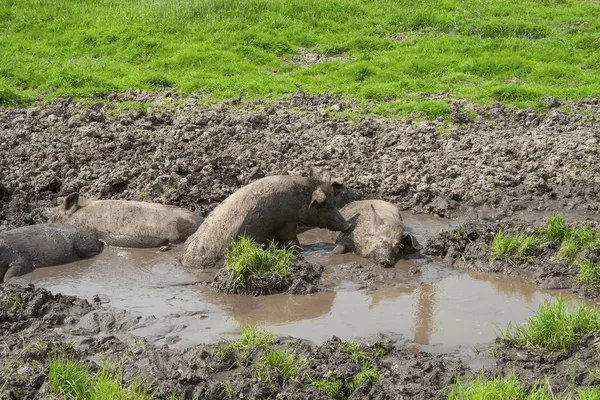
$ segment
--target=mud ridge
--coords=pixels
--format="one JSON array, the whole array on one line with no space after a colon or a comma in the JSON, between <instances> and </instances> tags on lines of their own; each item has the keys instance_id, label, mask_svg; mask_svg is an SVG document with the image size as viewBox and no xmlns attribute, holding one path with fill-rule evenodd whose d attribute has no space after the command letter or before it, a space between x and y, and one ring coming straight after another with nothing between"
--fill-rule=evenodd
<instances>
[{"instance_id":1,"label":"mud ridge","mask_svg":"<svg viewBox=\"0 0 600 400\"><path fill-rule=\"evenodd\" d=\"M450 120L421 121L364 117L345 117L344 113L368 113L368 106L327 94L313 95L297 92L286 99L269 102L239 100L211 105L199 104L199 95L179 96L172 92L153 93L132 90L118 94L103 93L104 99L93 103L76 103L70 96L27 108L0 108L0 230L44 221L43 209L57 204L57 198L76 191L87 197L111 199L138 199L182 206L204 216L235 190L254 179L273 174L306 174L309 165L329 166L353 189L355 198L379 198L399 204L402 208L451 216L482 207L504 210L563 208L598 211L600 175L597 122L600 111L597 99L566 104L545 112L516 109L499 103L481 107L452 103Z\"/></svg>"},{"instance_id":2,"label":"mud ridge","mask_svg":"<svg viewBox=\"0 0 600 400\"><path fill-rule=\"evenodd\" d=\"M580 269L557 256L557 248L555 243L544 243L531 256L518 260L513 259L501 260L494 259L490 246L492 241L499 230L509 232L517 230L526 234L534 233L535 226L519 223L504 222L473 222L467 223L452 231L443 231L435 238L428 242L426 252L429 255L442 257L446 263L455 267L476 271L487 272L496 272L519 277L531 281L540 289L568 289L583 296L595 298L600 294L598 289L582 283L574 279Z\"/></svg>"},{"instance_id":3,"label":"mud ridge","mask_svg":"<svg viewBox=\"0 0 600 400\"><path fill-rule=\"evenodd\" d=\"M218 291L230 294L235 294L256 296L283 293L296 295L299 294L310 294L318 291L318 285L321 275L324 270L323 266L313 264L305 260L299 260L291 266L287 275L281 276L273 274L254 276L249 279L244 286L239 286L235 285L227 269L224 268L219 270L210 286L214 288Z\"/></svg>"}]
</instances>

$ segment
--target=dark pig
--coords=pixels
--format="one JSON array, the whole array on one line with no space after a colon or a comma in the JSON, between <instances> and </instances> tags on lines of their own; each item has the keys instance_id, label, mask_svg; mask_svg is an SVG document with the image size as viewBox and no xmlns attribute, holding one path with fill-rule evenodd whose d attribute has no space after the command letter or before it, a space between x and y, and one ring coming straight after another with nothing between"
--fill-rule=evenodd
<instances>
[{"instance_id":1,"label":"dark pig","mask_svg":"<svg viewBox=\"0 0 600 400\"><path fill-rule=\"evenodd\" d=\"M60 224L40 224L14 229L0 233L0 281L7 282L10 278L32 272L35 268L64 264L92 257L100 253L103 247L101 243L93 232L84 228Z\"/></svg>"}]
</instances>

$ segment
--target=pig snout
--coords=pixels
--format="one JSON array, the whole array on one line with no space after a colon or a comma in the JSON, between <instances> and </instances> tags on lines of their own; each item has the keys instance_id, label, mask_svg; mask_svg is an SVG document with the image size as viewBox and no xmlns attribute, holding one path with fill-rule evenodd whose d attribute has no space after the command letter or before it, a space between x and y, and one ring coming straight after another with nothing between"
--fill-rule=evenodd
<instances>
[{"instance_id":1,"label":"pig snout","mask_svg":"<svg viewBox=\"0 0 600 400\"><path fill-rule=\"evenodd\" d=\"M388 268L393 266L397 257L397 253L391 245L387 243L378 245L376 248L371 254L372 258L378 263L382 265L383 267Z\"/></svg>"},{"instance_id":2,"label":"pig snout","mask_svg":"<svg viewBox=\"0 0 600 400\"><path fill-rule=\"evenodd\" d=\"M332 211L328 213L328 218L325 218L326 222L323 227L335 231L339 231L345 234L350 233L355 226L345 219L342 216L337 209L333 209Z\"/></svg>"}]
</instances>

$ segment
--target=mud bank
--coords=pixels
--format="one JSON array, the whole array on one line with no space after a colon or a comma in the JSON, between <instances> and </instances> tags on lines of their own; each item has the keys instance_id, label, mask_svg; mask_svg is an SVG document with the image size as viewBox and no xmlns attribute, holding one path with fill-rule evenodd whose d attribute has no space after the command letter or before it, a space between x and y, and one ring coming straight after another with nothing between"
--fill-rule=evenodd
<instances>
[{"instance_id":1,"label":"mud bank","mask_svg":"<svg viewBox=\"0 0 600 400\"><path fill-rule=\"evenodd\" d=\"M403 208L449 216L463 214L478 208L500 210L577 208L583 210L598 210L600 174L597 124L600 112L597 99L581 101L542 113L531 110L521 110L498 104L469 108L453 102L451 121L415 121L399 119L349 118L341 116L344 112L359 113L366 111L355 103L328 95L307 96L299 92L287 99L269 103L251 102L199 105L196 97L180 97L170 93L151 94L137 91L108 95L105 100L92 105L73 102L69 96L45 105L22 109L0 108L0 229L7 229L42 221L42 208L56 204L56 198L79 190L82 195L98 198L146 200L181 206L204 215L235 190L253 179L272 174L305 174L311 164L330 166L352 188L356 198L381 198L398 204Z\"/></svg>"},{"instance_id":2,"label":"mud bank","mask_svg":"<svg viewBox=\"0 0 600 400\"><path fill-rule=\"evenodd\" d=\"M597 298L600 293L598 287L581 282L576 277L579 271L579 267L576 263L570 262L558 255L558 245L554 243L544 243L529 256L518 259L494 259L491 245L494 238L499 231L508 232L522 232L526 234L532 234L539 225L510 222L475 222L467 223L454 230L442 231L438 237L429 241L426 250L427 254L442 257L446 263L458 268L484 272L497 272L522 278L531 281L540 289L565 289L589 298ZM598 226L595 221L587 221L581 225ZM598 258L597 254L591 254L593 261Z\"/></svg>"},{"instance_id":3,"label":"mud bank","mask_svg":"<svg viewBox=\"0 0 600 400\"><path fill-rule=\"evenodd\" d=\"M334 336L319 346L291 337L280 337L273 340L274 349L287 349L306 360L299 380L283 380L271 374L266 380L260 361L267 349L259 347L241 364L235 351L227 351L221 357L217 345L196 345L182 350L150 344L145 339L126 333L140 321L127 312L116 310L72 296L53 294L41 288L8 285L0 288L0 331L4 344L0 352L0 397L4 399L40 399L49 397L48 363L57 356L70 357L95 368L107 363L122 371L124 381L128 382L141 377L143 382L156 388L155 399L166 399L178 392L182 398L223 399L233 398L332 399L315 382L348 381L362 370L344 342ZM459 377L467 377L478 371L471 371L459 352L445 354L416 351L402 342L379 336L368 343L357 345L362 355L377 372L377 382L365 381L340 398L359 399L420 399L443 398L446 390ZM482 372L488 376L509 375L514 371L522 378L525 385L534 385L547 376L555 394L576 386L597 385L600 381L593 373L599 366L596 348L597 337L587 336L571 350L554 353L498 347Z\"/></svg>"},{"instance_id":4,"label":"mud bank","mask_svg":"<svg viewBox=\"0 0 600 400\"><path fill-rule=\"evenodd\" d=\"M0 333L5 344L0 353L0 379L1 397L9 399L35 399L48 397L49 391L47 374L49 360L57 355L65 355L100 366L106 360L122 367L125 382L141 375L145 382L159 387L155 398L169 398L174 389L186 398L221 399L230 398L225 386L237 398L265 398L276 396L286 399L325 399L330 397L309 383L316 380L352 376L360 369L340 347L340 340L335 337L319 346L291 338L277 338L274 345L295 349L299 355L311 360L306 367L306 377L297 382L265 382L253 374L257 366L250 362L244 368L235 368L225 375L216 372L230 370L233 366L225 360L217 359L213 352L214 346L194 346L181 351L149 344L143 339L124 333L138 322L127 313L108 309L75 297L55 294L39 288L8 285L0 288L0 297L3 301L0 311ZM437 392L453 382L454 376L467 372L465 364L455 355L435 355L412 351L400 344L395 345L381 337L374 345L361 347L369 354L379 351L375 362L381 380L376 384L368 382L357 388L350 398L393 398L398 394L419 399L432 398Z\"/></svg>"}]
</instances>

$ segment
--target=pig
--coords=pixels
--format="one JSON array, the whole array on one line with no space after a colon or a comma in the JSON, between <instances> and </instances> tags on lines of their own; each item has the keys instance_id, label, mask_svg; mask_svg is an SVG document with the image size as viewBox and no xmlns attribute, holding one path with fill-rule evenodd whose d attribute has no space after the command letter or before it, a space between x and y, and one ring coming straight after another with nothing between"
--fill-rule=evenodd
<instances>
[{"instance_id":1,"label":"pig","mask_svg":"<svg viewBox=\"0 0 600 400\"><path fill-rule=\"evenodd\" d=\"M89 229L67 225L50 223L34 225L18 228L0 233L0 281L7 282L10 278L32 272L35 268L64 264L92 257L98 254L102 251L103 246L94 233Z\"/></svg>"},{"instance_id":2,"label":"pig","mask_svg":"<svg viewBox=\"0 0 600 400\"><path fill-rule=\"evenodd\" d=\"M400 255L415 252L422 248L415 237L410 233L405 231L403 222L398 209L394 204L380 200L364 200L349 203L340 210L342 216L355 224L353 231L347 235L338 237L337 245L332 252L337 254L352 252L373 260L381 264L385 267L392 267Z\"/></svg>"},{"instance_id":3,"label":"pig","mask_svg":"<svg viewBox=\"0 0 600 400\"><path fill-rule=\"evenodd\" d=\"M337 231L348 232L352 227L340 214L334 203L336 191L341 185L340 180L332 178L328 170L312 168L309 177L283 175L271 176L257 180L236 191L213 210L195 233L185 241L181 262L184 266L194 268L213 268L222 266L224 257L233 240L245 235L253 239L260 244L266 245L271 241L280 246L292 244L299 245L296 230L299 224L311 227L319 227Z\"/></svg>"},{"instance_id":4,"label":"pig","mask_svg":"<svg viewBox=\"0 0 600 400\"><path fill-rule=\"evenodd\" d=\"M73 193L66 197L61 205L53 209L50 214L51 221L89 228L95 232L102 241L108 245L122 247L142 248L159 247L171 244L183 243L191 234L195 232L202 222L202 218L185 209L160 204L144 202L123 200L95 200L80 198L78 193Z\"/></svg>"}]
</instances>

